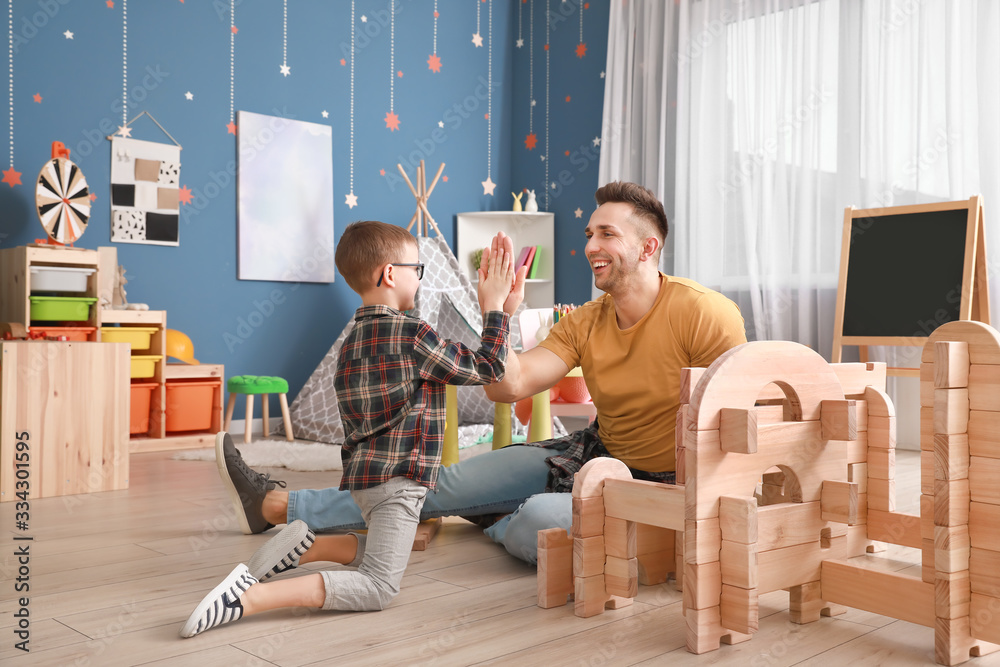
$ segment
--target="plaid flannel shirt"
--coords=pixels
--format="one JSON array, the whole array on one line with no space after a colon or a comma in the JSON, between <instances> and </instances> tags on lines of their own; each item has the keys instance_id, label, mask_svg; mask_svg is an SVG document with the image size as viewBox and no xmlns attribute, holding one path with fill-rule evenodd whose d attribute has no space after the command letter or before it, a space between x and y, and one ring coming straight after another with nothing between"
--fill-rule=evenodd
<instances>
[{"instance_id":1,"label":"plaid flannel shirt","mask_svg":"<svg viewBox=\"0 0 1000 667\"><path fill-rule=\"evenodd\" d=\"M440 465L446 410L445 385L486 385L503 379L510 317L500 310L485 313L481 349L474 351L462 344L442 339L427 323L384 305L359 307L355 315L356 323L341 348L335 380L335 387L346 436L342 449L344 472L340 488L346 490L363 489L379 485L394 477L407 477L434 490Z\"/></svg>"}]
</instances>

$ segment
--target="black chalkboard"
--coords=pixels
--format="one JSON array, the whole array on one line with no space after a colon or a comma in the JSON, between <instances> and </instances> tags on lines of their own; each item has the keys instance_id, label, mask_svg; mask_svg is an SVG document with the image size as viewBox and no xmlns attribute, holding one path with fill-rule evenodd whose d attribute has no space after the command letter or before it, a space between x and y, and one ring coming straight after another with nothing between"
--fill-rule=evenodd
<instances>
[{"instance_id":1,"label":"black chalkboard","mask_svg":"<svg viewBox=\"0 0 1000 667\"><path fill-rule=\"evenodd\" d=\"M969 212L967 203L963 208L853 218L851 224L842 336L903 337L928 337L939 325L960 319Z\"/></svg>"}]
</instances>

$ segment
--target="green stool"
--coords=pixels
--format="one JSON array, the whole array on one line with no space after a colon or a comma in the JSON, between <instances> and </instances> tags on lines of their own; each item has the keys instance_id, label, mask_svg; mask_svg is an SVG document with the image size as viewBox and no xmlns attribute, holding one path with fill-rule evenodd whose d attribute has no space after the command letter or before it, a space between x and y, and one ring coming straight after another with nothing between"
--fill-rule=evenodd
<instances>
[{"instance_id":1,"label":"green stool","mask_svg":"<svg viewBox=\"0 0 1000 667\"><path fill-rule=\"evenodd\" d=\"M251 443L254 395L262 395L263 421L263 436L268 437L269 431L268 394L278 393L287 440L292 442L294 438L286 395L289 388L286 380L279 377L243 375L230 378L227 383L227 388L229 395L223 430L228 432L238 394L246 394L246 422L244 438L245 443Z\"/></svg>"}]
</instances>

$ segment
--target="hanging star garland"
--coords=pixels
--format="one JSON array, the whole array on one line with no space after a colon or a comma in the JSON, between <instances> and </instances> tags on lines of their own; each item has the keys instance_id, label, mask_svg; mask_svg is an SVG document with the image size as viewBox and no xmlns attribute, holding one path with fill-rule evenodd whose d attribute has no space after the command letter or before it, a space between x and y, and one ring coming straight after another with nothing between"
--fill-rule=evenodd
<instances>
[{"instance_id":1,"label":"hanging star garland","mask_svg":"<svg viewBox=\"0 0 1000 667\"><path fill-rule=\"evenodd\" d=\"M480 28L480 3L478 2L476 3L477 11L477 23L476 30L472 37L472 42L477 48L482 47L483 43Z\"/></svg>"},{"instance_id":2,"label":"hanging star garland","mask_svg":"<svg viewBox=\"0 0 1000 667\"><path fill-rule=\"evenodd\" d=\"M355 118L354 107L354 85L355 63L355 35L356 31L355 14L355 0L351 0L351 51L349 117L349 192L346 196L345 203L349 208L353 209L357 204L357 198L354 193L354 122Z\"/></svg>"},{"instance_id":3,"label":"hanging star garland","mask_svg":"<svg viewBox=\"0 0 1000 667\"><path fill-rule=\"evenodd\" d=\"M235 0L230 0L230 15L231 19L230 32L230 120L226 125L227 129L227 133L235 135L236 133L234 96L235 86L235 37L238 31L235 25Z\"/></svg>"},{"instance_id":4,"label":"hanging star garland","mask_svg":"<svg viewBox=\"0 0 1000 667\"><path fill-rule=\"evenodd\" d=\"M489 34L488 57L488 107L486 117L488 130L487 151L487 169L488 175L486 180L482 182L484 193L493 196L496 185L491 179L492 157L491 153L492 147L492 47L493 40L492 23L492 0L488 0L488 26Z\"/></svg>"},{"instance_id":5,"label":"hanging star garland","mask_svg":"<svg viewBox=\"0 0 1000 667\"><path fill-rule=\"evenodd\" d=\"M432 52L427 61L429 69L435 73L439 73L441 69L442 63L440 58L437 54L437 43L438 21L439 16L437 0L434 0L433 13L433 45Z\"/></svg>"},{"instance_id":6,"label":"hanging star garland","mask_svg":"<svg viewBox=\"0 0 1000 667\"><path fill-rule=\"evenodd\" d=\"M8 96L9 104L9 142L10 146L9 159L9 168L3 172L2 182L7 184L11 187L21 184L21 172L16 171L14 167L14 82L13 19L13 0L8 0L8 42L9 76Z\"/></svg>"},{"instance_id":7,"label":"hanging star garland","mask_svg":"<svg viewBox=\"0 0 1000 667\"><path fill-rule=\"evenodd\" d=\"M118 128L116 135L129 138L131 130L128 125L127 117L128 109L128 51L127 28L127 8L128 0L122 0L123 34L123 86L122 90L123 94L122 106L123 122Z\"/></svg>"},{"instance_id":8,"label":"hanging star garland","mask_svg":"<svg viewBox=\"0 0 1000 667\"><path fill-rule=\"evenodd\" d=\"M531 0L529 7L529 132L524 141L525 146L528 151L533 150L537 144L537 136L534 132L533 127L533 112L535 104L533 88L534 79L533 60L534 52L533 48L534 44L533 30L534 20L533 21L534 13L533 4L534 0Z\"/></svg>"},{"instance_id":9,"label":"hanging star garland","mask_svg":"<svg viewBox=\"0 0 1000 667\"><path fill-rule=\"evenodd\" d=\"M523 8L524 2L518 2L518 38L515 42L516 48L522 48L524 44L523 33L522 29L523 21Z\"/></svg>"},{"instance_id":10,"label":"hanging star garland","mask_svg":"<svg viewBox=\"0 0 1000 667\"><path fill-rule=\"evenodd\" d=\"M579 42L575 49L575 52L578 58L582 59L586 54L587 47L584 41L584 10L589 8L589 3L585 3L581 0L581 5L579 9L580 21Z\"/></svg>"},{"instance_id":11,"label":"hanging star garland","mask_svg":"<svg viewBox=\"0 0 1000 667\"><path fill-rule=\"evenodd\" d=\"M281 74L286 77L290 74L290 68L287 64L287 0L283 0L283 57L282 64L279 69Z\"/></svg>"},{"instance_id":12,"label":"hanging star garland","mask_svg":"<svg viewBox=\"0 0 1000 667\"><path fill-rule=\"evenodd\" d=\"M395 131L399 129L400 121L398 116L394 111L394 74L395 70L394 65L394 31L395 3L390 3L389 12L390 10L390 71L389 75L390 79L390 109L387 113L384 120L387 128L391 131Z\"/></svg>"},{"instance_id":13,"label":"hanging star garland","mask_svg":"<svg viewBox=\"0 0 1000 667\"><path fill-rule=\"evenodd\" d=\"M550 126L550 89L551 53L549 48L550 44L550 18L551 14L549 4L549 0L546 0L546 34L544 47L546 64L545 105L545 150L542 158L545 163L545 182L549 183L549 162L548 158L550 154L549 150ZM549 211L550 205L550 200L549 189L546 187L546 200L545 209Z\"/></svg>"}]
</instances>

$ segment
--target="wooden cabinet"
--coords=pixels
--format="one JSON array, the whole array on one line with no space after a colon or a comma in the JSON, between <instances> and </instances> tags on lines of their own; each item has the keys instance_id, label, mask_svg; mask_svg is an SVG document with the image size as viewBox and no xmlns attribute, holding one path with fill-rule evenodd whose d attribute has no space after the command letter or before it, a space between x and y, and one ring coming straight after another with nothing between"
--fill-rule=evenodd
<instances>
[{"instance_id":1,"label":"wooden cabinet","mask_svg":"<svg viewBox=\"0 0 1000 667\"><path fill-rule=\"evenodd\" d=\"M554 305L555 248L554 243L554 214L549 212L519 212L490 211L457 214L456 241L456 256L462 271L475 283L477 275L472 259L474 252L487 246L498 232L502 231L512 239L515 259L524 246L539 246L539 252L535 260L539 262L534 278L527 281L525 287L525 303L528 308L545 308Z\"/></svg>"},{"instance_id":2,"label":"wooden cabinet","mask_svg":"<svg viewBox=\"0 0 1000 667\"><path fill-rule=\"evenodd\" d=\"M116 490L128 488L129 467L128 400L129 368L129 346L121 343L22 341L5 341L0 344L0 502L16 501L17 481L26 481L30 498L37 498ZM18 441L27 443L19 448Z\"/></svg>"}]
</instances>

